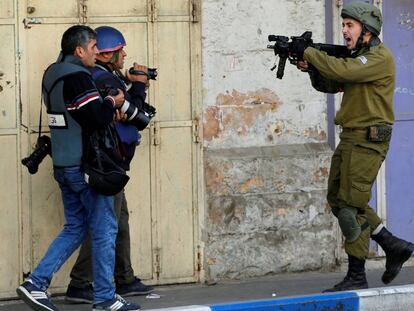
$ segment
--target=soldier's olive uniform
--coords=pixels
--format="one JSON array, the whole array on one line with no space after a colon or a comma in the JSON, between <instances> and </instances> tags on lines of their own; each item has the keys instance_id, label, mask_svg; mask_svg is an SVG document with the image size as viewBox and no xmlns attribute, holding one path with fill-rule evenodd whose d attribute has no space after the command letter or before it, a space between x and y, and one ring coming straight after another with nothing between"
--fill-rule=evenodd
<instances>
[{"instance_id":1,"label":"soldier's olive uniform","mask_svg":"<svg viewBox=\"0 0 414 311\"><path fill-rule=\"evenodd\" d=\"M310 73L312 84L314 88L320 91L329 93L344 92L340 110L336 113L335 123L344 128L340 136L340 142L335 151L332 159L328 184L328 193L327 198L333 212L338 219L342 231L346 239L345 248L347 254L363 260L368 256L369 239L371 234L382 221L368 204L371 196L371 189L381 165L385 158L389 145L389 138L381 142L371 142L368 138L368 127L375 125L392 125L394 121L393 104L393 97L395 82L395 65L391 52L382 44L378 38L373 39L370 47L363 48L350 58L342 59L329 56L325 53L313 48L307 48L304 53L304 59L313 65L317 70Z\"/></svg>"}]
</instances>

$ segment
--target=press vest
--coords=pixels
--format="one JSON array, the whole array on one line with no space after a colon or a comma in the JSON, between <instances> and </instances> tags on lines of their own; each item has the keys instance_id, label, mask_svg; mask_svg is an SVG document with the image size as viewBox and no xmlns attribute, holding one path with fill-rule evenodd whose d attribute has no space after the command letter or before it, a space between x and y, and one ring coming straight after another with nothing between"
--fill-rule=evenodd
<instances>
[{"instance_id":1,"label":"press vest","mask_svg":"<svg viewBox=\"0 0 414 311\"><path fill-rule=\"evenodd\" d=\"M45 105L46 105L48 117L48 123L51 133L53 165L61 167L74 166L78 166L82 164L82 129L78 123L74 120L66 108L63 93L63 79L70 75L81 72L91 75L88 69L84 67L79 59L73 56L65 56L63 61L52 64L46 71L43 77L42 86L42 91Z\"/></svg>"}]
</instances>

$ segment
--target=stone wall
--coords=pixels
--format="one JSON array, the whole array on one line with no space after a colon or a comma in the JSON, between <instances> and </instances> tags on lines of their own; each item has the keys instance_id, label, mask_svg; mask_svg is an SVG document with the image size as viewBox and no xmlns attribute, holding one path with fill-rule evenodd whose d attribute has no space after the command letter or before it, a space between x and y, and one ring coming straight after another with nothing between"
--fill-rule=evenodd
<instances>
[{"instance_id":1,"label":"stone wall","mask_svg":"<svg viewBox=\"0 0 414 311\"><path fill-rule=\"evenodd\" d=\"M203 233L207 279L240 278L290 271L300 271L330 268L335 262L335 251L337 244L335 221L331 215L325 199L329 163L332 152L327 143L327 131L326 96L312 89L306 74L287 63L283 80L278 80L269 69L274 63L273 51L266 49L268 34L299 35L306 30L313 30L315 41L324 42L324 0L264 0L260 1L226 0L202 0L203 61L203 118L206 213Z\"/></svg>"}]
</instances>

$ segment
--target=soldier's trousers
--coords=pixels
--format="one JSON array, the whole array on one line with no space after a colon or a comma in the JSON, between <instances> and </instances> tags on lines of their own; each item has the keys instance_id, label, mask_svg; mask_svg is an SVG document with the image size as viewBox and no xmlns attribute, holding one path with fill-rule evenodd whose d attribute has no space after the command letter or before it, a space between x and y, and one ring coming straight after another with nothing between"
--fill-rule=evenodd
<instances>
[{"instance_id":1,"label":"soldier's trousers","mask_svg":"<svg viewBox=\"0 0 414 311\"><path fill-rule=\"evenodd\" d=\"M345 250L347 254L364 260L368 255L370 235L378 226L382 222L376 213L368 204L371 197L371 189L382 163L386 156L390 142L373 143L367 140L367 133L363 130L355 130L353 131L343 131L340 136L340 142L335 151L332 158L328 182L328 189L327 200L334 214L337 215L340 208L349 208L357 211L356 216L357 221L361 226L362 231L356 240L350 242L345 240Z\"/></svg>"},{"instance_id":2,"label":"soldier's trousers","mask_svg":"<svg viewBox=\"0 0 414 311\"><path fill-rule=\"evenodd\" d=\"M118 222L118 231L116 239L115 260L115 268L114 277L117 284L128 284L134 280L134 272L131 265L130 246L129 219L129 215L126 198L124 191L122 191L114 196L114 207ZM91 284L93 278L92 274L91 249L91 242L89 236L82 245L77 259L75 264L73 267L70 275L71 279L70 285L79 288L83 288Z\"/></svg>"}]
</instances>

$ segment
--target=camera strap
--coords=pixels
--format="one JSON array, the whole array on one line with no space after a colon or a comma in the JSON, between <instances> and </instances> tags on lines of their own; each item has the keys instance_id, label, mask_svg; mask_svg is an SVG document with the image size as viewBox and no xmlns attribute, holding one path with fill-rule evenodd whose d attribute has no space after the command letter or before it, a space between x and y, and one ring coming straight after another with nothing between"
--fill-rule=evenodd
<instances>
[{"instance_id":1,"label":"camera strap","mask_svg":"<svg viewBox=\"0 0 414 311\"><path fill-rule=\"evenodd\" d=\"M42 117L42 110L44 102L43 100L43 96L41 94L41 98L40 103L41 104L39 116L39 120L38 135L38 139L40 138L41 134Z\"/></svg>"}]
</instances>

